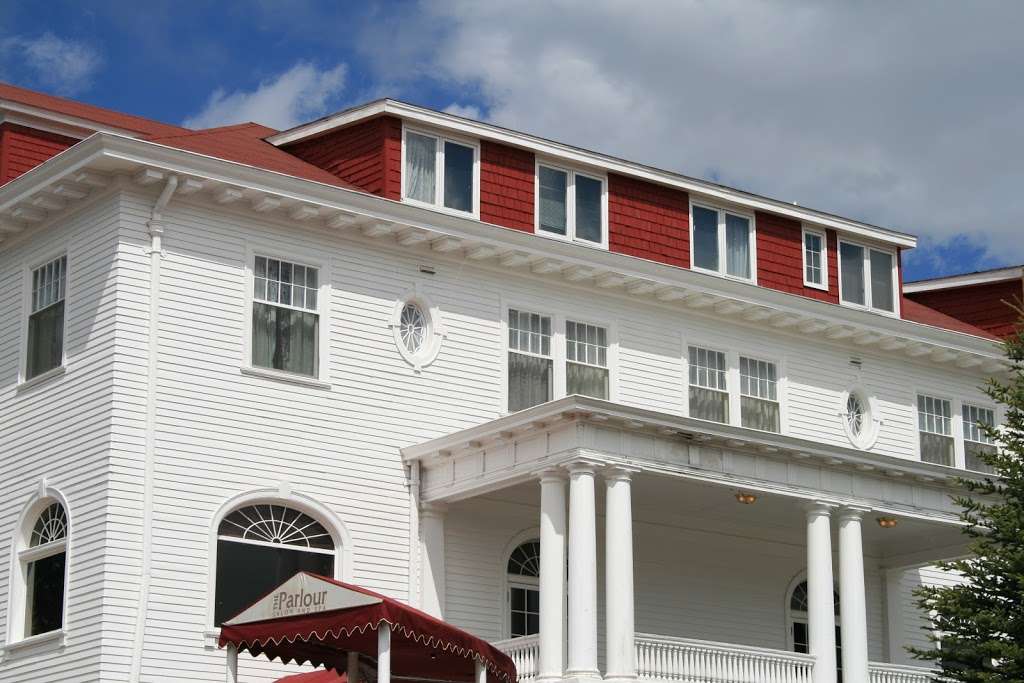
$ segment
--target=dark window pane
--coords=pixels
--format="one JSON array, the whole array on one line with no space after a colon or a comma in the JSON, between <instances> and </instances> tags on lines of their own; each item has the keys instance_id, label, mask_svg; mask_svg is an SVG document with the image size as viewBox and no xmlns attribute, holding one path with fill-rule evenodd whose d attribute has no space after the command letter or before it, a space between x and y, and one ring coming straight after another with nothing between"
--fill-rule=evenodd
<instances>
[{"instance_id":1,"label":"dark window pane","mask_svg":"<svg viewBox=\"0 0 1024 683\"><path fill-rule=\"evenodd\" d=\"M566 376L567 388L566 393L570 395L577 394L602 399L608 399L608 369L568 362L566 366Z\"/></svg>"},{"instance_id":2,"label":"dark window pane","mask_svg":"<svg viewBox=\"0 0 1024 683\"><path fill-rule=\"evenodd\" d=\"M582 176L575 175L575 236L580 239L598 243L602 242L601 197L601 181Z\"/></svg>"},{"instance_id":3,"label":"dark window pane","mask_svg":"<svg viewBox=\"0 0 1024 683\"><path fill-rule=\"evenodd\" d=\"M718 240L718 212L696 206L693 209L693 247L694 251L693 260L694 266L710 270L717 271L719 267Z\"/></svg>"},{"instance_id":4,"label":"dark window pane","mask_svg":"<svg viewBox=\"0 0 1024 683\"><path fill-rule=\"evenodd\" d=\"M29 318L29 326L26 373L26 379L29 379L61 365L63 353L64 319L64 300L32 314Z\"/></svg>"},{"instance_id":5,"label":"dark window pane","mask_svg":"<svg viewBox=\"0 0 1024 683\"><path fill-rule=\"evenodd\" d=\"M809 651L809 647L808 628L807 624L799 622L794 622L793 625L794 649L795 652L807 654Z\"/></svg>"},{"instance_id":6,"label":"dark window pane","mask_svg":"<svg viewBox=\"0 0 1024 683\"><path fill-rule=\"evenodd\" d=\"M539 590L526 590L527 600L527 611L534 613L539 613Z\"/></svg>"},{"instance_id":7,"label":"dark window pane","mask_svg":"<svg viewBox=\"0 0 1024 683\"><path fill-rule=\"evenodd\" d=\"M27 564L26 630L28 637L62 628L66 553L62 552Z\"/></svg>"},{"instance_id":8,"label":"dark window pane","mask_svg":"<svg viewBox=\"0 0 1024 683\"><path fill-rule=\"evenodd\" d=\"M539 615L535 613L531 613L527 615L527 635L533 635L539 633Z\"/></svg>"},{"instance_id":9,"label":"dark window pane","mask_svg":"<svg viewBox=\"0 0 1024 683\"><path fill-rule=\"evenodd\" d=\"M217 559L215 605L215 624L219 625L236 615L299 571L306 571L330 577L334 574L334 555L254 545L219 539L217 547Z\"/></svg>"},{"instance_id":10,"label":"dark window pane","mask_svg":"<svg viewBox=\"0 0 1024 683\"><path fill-rule=\"evenodd\" d=\"M524 611L526 607L526 601L525 590L520 588L511 588L511 606L514 611Z\"/></svg>"},{"instance_id":11,"label":"dark window pane","mask_svg":"<svg viewBox=\"0 0 1024 683\"><path fill-rule=\"evenodd\" d=\"M883 252L871 251L870 256L872 307L888 311L894 311L893 282L893 258L891 254Z\"/></svg>"},{"instance_id":12,"label":"dark window pane","mask_svg":"<svg viewBox=\"0 0 1024 683\"><path fill-rule=\"evenodd\" d=\"M450 142L445 142L444 149L444 206L453 209L469 212L473 210L473 174L474 152L472 148Z\"/></svg>"},{"instance_id":13,"label":"dark window pane","mask_svg":"<svg viewBox=\"0 0 1024 683\"><path fill-rule=\"evenodd\" d=\"M858 246L845 243L840 243L840 252L841 282L843 300L852 303L862 305L866 303L865 297L864 258L863 248Z\"/></svg>"},{"instance_id":14,"label":"dark window pane","mask_svg":"<svg viewBox=\"0 0 1024 683\"><path fill-rule=\"evenodd\" d=\"M941 435L924 432L920 432L921 461L950 466L954 466L954 443L953 438Z\"/></svg>"},{"instance_id":15,"label":"dark window pane","mask_svg":"<svg viewBox=\"0 0 1024 683\"><path fill-rule=\"evenodd\" d=\"M540 192L539 205L539 225L542 230L562 235L567 235L567 172L548 168L541 166L538 171Z\"/></svg>"},{"instance_id":16,"label":"dark window pane","mask_svg":"<svg viewBox=\"0 0 1024 683\"><path fill-rule=\"evenodd\" d=\"M282 308L267 304L256 302L253 306L252 362L254 366L280 370L315 377L318 373L318 314Z\"/></svg>"},{"instance_id":17,"label":"dark window pane","mask_svg":"<svg viewBox=\"0 0 1024 683\"><path fill-rule=\"evenodd\" d=\"M508 379L508 411L515 412L552 400L552 387L551 382L552 360L510 352L509 356Z\"/></svg>"},{"instance_id":18,"label":"dark window pane","mask_svg":"<svg viewBox=\"0 0 1024 683\"><path fill-rule=\"evenodd\" d=\"M513 612L511 615L511 637L519 637L527 635L526 628L526 614L519 612Z\"/></svg>"}]
</instances>

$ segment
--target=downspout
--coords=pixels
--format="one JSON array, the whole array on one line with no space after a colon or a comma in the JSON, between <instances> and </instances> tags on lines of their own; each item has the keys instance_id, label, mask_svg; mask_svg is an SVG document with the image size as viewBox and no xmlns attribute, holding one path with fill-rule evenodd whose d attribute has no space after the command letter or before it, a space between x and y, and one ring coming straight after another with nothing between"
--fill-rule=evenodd
<instances>
[{"instance_id":1,"label":"downspout","mask_svg":"<svg viewBox=\"0 0 1024 683\"><path fill-rule=\"evenodd\" d=\"M136 683L140 680L144 641L152 572L152 542L155 452L155 430L156 424L160 286L162 247L162 238L164 233L163 212L178 186L178 176L170 175L154 206L147 224L150 240L148 251L150 258L150 273L147 387L147 406L145 426L144 481L142 539L142 570L130 675L129 681Z\"/></svg>"}]
</instances>

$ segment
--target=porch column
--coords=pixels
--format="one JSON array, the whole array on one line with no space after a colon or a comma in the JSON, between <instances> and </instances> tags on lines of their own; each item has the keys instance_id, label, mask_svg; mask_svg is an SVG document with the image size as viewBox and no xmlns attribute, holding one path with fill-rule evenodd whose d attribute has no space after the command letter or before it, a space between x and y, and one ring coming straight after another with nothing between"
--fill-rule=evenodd
<instances>
[{"instance_id":1,"label":"porch column","mask_svg":"<svg viewBox=\"0 0 1024 683\"><path fill-rule=\"evenodd\" d=\"M569 524L569 577L568 664L566 675L577 678L600 678L597 663L597 623L595 469L595 463L579 461L569 465L570 479Z\"/></svg>"},{"instance_id":2,"label":"porch column","mask_svg":"<svg viewBox=\"0 0 1024 683\"><path fill-rule=\"evenodd\" d=\"M837 678L835 648L835 627L830 513L833 506L825 503L815 502L807 508L807 555L808 618L809 652L815 659L811 683L836 683ZM848 676L847 680L858 680Z\"/></svg>"},{"instance_id":3,"label":"porch column","mask_svg":"<svg viewBox=\"0 0 1024 683\"><path fill-rule=\"evenodd\" d=\"M563 671L565 633L564 628L566 585L565 581L566 549L566 484L564 471L554 468L540 472L541 500L540 531L539 620L539 644L538 679L548 681L561 680Z\"/></svg>"},{"instance_id":4,"label":"porch column","mask_svg":"<svg viewBox=\"0 0 1024 683\"><path fill-rule=\"evenodd\" d=\"M237 668L238 664L238 652L237 647L233 644L228 644L226 647L226 683L238 683L238 677Z\"/></svg>"},{"instance_id":5,"label":"porch column","mask_svg":"<svg viewBox=\"0 0 1024 683\"><path fill-rule=\"evenodd\" d=\"M440 619L444 617L446 585L445 568L445 517L446 509L443 505L427 504L421 510L421 551L423 560L421 564L422 580L422 591L421 602L423 611Z\"/></svg>"},{"instance_id":6,"label":"porch column","mask_svg":"<svg viewBox=\"0 0 1024 683\"><path fill-rule=\"evenodd\" d=\"M629 681L636 678L634 643L635 631L634 602L633 537L631 499L631 476L634 469L623 467L612 467L605 473L606 489L606 552L605 567L606 589L605 605L606 617L606 680Z\"/></svg>"},{"instance_id":7,"label":"porch column","mask_svg":"<svg viewBox=\"0 0 1024 683\"><path fill-rule=\"evenodd\" d=\"M862 516L870 509L850 506L842 509L839 516L839 542L840 598L841 602L840 619L842 638L842 667L845 679L851 681L869 680L866 605L861 522Z\"/></svg>"}]
</instances>

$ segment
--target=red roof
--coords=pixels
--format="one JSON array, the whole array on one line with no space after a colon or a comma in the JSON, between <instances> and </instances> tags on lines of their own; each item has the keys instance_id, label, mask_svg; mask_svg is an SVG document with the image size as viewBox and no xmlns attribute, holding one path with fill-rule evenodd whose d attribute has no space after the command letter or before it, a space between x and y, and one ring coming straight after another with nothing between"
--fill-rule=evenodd
<instances>
[{"instance_id":1,"label":"red roof","mask_svg":"<svg viewBox=\"0 0 1024 683\"><path fill-rule=\"evenodd\" d=\"M902 299L901 310L903 319L953 331L959 332L998 341L1003 341L999 337L992 334L987 331L923 305L911 299L905 297Z\"/></svg>"},{"instance_id":2,"label":"red roof","mask_svg":"<svg viewBox=\"0 0 1024 683\"><path fill-rule=\"evenodd\" d=\"M236 125L193 131L187 131L165 136L151 137L149 141L163 145L239 163L312 181L354 190L359 189L321 168L307 162L263 140L278 131L254 122Z\"/></svg>"},{"instance_id":3,"label":"red roof","mask_svg":"<svg viewBox=\"0 0 1024 683\"><path fill-rule=\"evenodd\" d=\"M0 101L7 101L50 111L55 113L78 118L103 125L126 130L147 136L158 135L169 135L189 130L182 127L122 113L99 107L26 89L0 82Z\"/></svg>"}]
</instances>

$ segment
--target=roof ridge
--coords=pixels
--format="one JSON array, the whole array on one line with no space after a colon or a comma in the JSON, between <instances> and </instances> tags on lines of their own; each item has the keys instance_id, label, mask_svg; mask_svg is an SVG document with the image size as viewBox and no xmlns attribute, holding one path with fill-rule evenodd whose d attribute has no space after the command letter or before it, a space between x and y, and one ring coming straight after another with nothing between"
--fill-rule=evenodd
<instances>
[{"instance_id":1,"label":"roof ridge","mask_svg":"<svg viewBox=\"0 0 1024 683\"><path fill-rule=\"evenodd\" d=\"M251 121L243 123L193 130L187 130L179 134L152 136L146 138L152 141L156 141L173 139L177 139L230 132L250 128L259 128L268 131L276 131L276 129Z\"/></svg>"}]
</instances>

